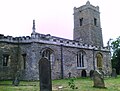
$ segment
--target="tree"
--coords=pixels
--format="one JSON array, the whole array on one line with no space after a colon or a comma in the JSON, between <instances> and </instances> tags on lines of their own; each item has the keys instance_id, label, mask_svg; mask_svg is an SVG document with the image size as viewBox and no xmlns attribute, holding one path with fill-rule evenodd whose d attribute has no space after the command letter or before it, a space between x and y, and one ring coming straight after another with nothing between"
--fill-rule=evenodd
<instances>
[{"instance_id":1,"label":"tree","mask_svg":"<svg viewBox=\"0 0 120 91\"><path fill-rule=\"evenodd\" d=\"M111 59L112 63L112 67L116 69L117 74L120 74L120 35L117 39L116 37L116 40L111 43L112 49L113 49L113 53L112 60Z\"/></svg>"}]
</instances>

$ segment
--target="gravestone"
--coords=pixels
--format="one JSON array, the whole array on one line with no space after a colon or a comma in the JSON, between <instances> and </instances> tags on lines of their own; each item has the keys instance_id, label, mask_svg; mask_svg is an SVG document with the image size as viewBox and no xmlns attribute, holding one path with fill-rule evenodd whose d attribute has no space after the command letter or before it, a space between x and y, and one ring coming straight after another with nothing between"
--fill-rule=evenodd
<instances>
[{"instance_id":1,"label":"gravestone","mask_svg":"<svg viewBox=\"0 0 120 91\"><path fill-rule=\"evenodd\" d=\"M93 79L93 76L94 70L91 70L90 73L90 78Z\"/></svg>"},{"instance_id":2,"label":"gravestone","mask_svg":"<svg viewBox=\"0 0 120 91\"><path fill-rule=\"evenodd\" d=\"M71 72L69 72L68 75L69 78L71 78Z\"/></svg>"},{"instance_id":3,"label":"gravestone","mask_svg":"<svg viewBox=\"0 0 120 91\"><path fill-rule=\"evenodd\" d=\"M85 70L82 70L81 75L81 77L86 77L87 75Z\"/></svg>"},{"instance_id":4,"label":"gravestone","mask_svg":"<svg viewBox=\"0 0 120 91\"><path fill-rule=\"evenodd\" d=\"M115 77L116 79L117 75L116 70L114 67L112 70L111 77Z\"/></svg>"},{"instance_id":5,"label":"gravestone","mask_svg":"<svg viewBox=\"0 0 120 91\"><path fill-rule=\"evenodd\" d=\"M14 86L18 86L20 82L21 81L17 78L19 77L15 77L14 81L13 79L13 84Z\"/></svg>"},{"instance_id":6,"label":"gravestone","mask_svg":"<svg viewBox=\"0 0 120 91\"><path fill-rule=\"evenodd\" d=\"M98 71L100 72L103 79L104 79L104 72L101 70Z\"/></svg>"},{"instance_id":7,"label":"gravestone","mask_svg":"<svg viewBox=\"0 0 120 91\"><path fill-rule=\"evenodd\" d=\"M94 71L93 75L94 87L103 88L105 88L104 80L102 74L97 70L95 71Z\"/></svg>"},{"instance_id":8,"label":"gravestone","mask_svg":"<svg viewBox=\"0 0 120 91\"><path fill-rule=\"evenodd\" d=\"M18 70L17 72L14 79L13 78L13 83L11 83L15 86L18 86L20 82L20 72Z\"/></svg>"},{"instance_id":9,"label":"gravestone","mask_svg":"<svg viewBox=\"0 0 120 91\"><path fill-rule=\"evenodd\" d=\"M52 91L52 87L51 76L51 69L50 60L49 62L47 58L41 58L39 62L39 72L40 86L40 91Z\"/></svg>"}]
</instances>

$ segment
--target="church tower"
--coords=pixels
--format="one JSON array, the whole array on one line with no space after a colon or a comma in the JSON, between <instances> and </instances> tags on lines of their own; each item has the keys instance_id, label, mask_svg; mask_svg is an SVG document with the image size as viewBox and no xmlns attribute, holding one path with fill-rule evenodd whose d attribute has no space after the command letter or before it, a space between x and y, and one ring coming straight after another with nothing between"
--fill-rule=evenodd
<instances>
[{"instance_id":1,"label":"church tower","mask_svg":"<svg viewBox=\"0 0 120 91\"><path fill-rule=\"evenodd\" d=\"M86 5L84 5L80 7L76 8L75 6L74 9L74 36L73 34L74 40L78 41L82 40L83 42L84 43L96 46L101 46L101 47L103 46L102 31L100 21L100 15L99 8L97 5L96 7L92 5L91 5L89 1L87 1Z\"/></svg>"}]
</instances>

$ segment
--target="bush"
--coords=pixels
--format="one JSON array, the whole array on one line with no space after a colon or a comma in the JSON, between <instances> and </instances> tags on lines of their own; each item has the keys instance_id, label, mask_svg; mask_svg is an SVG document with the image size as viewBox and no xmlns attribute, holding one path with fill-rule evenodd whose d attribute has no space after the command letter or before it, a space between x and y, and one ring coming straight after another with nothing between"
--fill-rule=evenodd
<instances>
[{"instance_id":1,"label":"bush","mask_svg":"<svg viewBox=\"0 0 120 91\"><path fill-rule=\"evenodd\" d=\"M75 83L73 78L70 78L68 84L71 89L78 89L78 87L76 87Z\"/></svg>"}]
</instances>

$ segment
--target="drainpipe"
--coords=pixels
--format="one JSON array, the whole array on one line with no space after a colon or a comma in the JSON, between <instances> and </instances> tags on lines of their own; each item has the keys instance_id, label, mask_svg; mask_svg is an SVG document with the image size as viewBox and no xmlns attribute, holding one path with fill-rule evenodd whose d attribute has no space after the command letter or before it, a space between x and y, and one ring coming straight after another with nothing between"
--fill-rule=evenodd
<instances>
[{"instance_id":1,"label":"drainpipe","mask_svg":"<svg viewBox=\"0 0 120 91\"><path fill-rule=\"evenodd\" d=\"M94 53L95 49L93 47L93 68L95 71L95 62Z\"/></svg>"},{"instance_id":2,"label":"drainpipe","mask_svg":"<svg viewBox=\"0 0 120 91\"><path fill-rule=\"evenodd\" d=\"M19 37L17 38L18 42L17 53L17 71L18 71L20 67L19 64L20 66L19 59L20 48L19 41Z\"/></svg>"},{"instance_id":3,"label":"drainpipe","mask_svg":"<svg viewBox=\"0 0 120 91\"><path fill-rule=\"evenodd\" d=\"M65 78L64 77L63 66L63 45L61 45L61 79Z\"/></svg>"}]
</instances>

